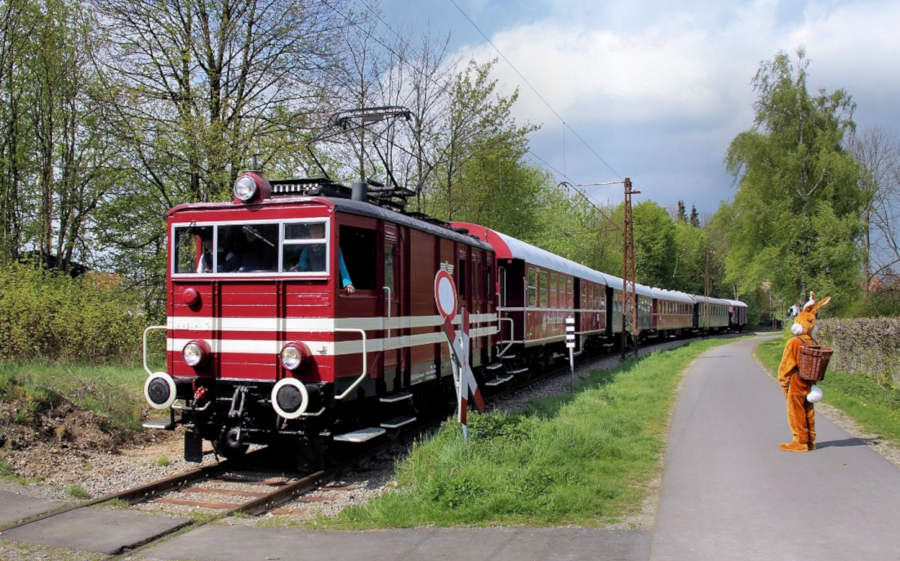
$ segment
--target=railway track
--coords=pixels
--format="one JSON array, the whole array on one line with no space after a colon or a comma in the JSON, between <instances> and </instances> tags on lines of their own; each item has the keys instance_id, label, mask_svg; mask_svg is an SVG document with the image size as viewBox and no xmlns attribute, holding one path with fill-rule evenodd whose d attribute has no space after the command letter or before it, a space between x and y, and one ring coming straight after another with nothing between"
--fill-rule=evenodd
<instances>
[{"instance_id":1,"label":"railway track","mask_svg":"<svg viewBox=\"0 0 900 561\"><path fill-rule=\"evenodd\" d=\"M85 510L85 517L90 515L89 507L105 504L126 504L132 508L159 512L165 508L170 515L172 508L190 513L191 517L122 546L107 558L112 559L134 552L171 535L182 533L239 513L255 516L270 511L315 488L318 481L327 475L321 470L306 474L261 470L248 470L241 467L261 458L265 450L246 455L239 464L230 460L192 470L120 492L111 493L91 500L59 508L24 519L4 529L4 533L40 523L55 517L70 516L73 511ZM205 516L196 516L199 512Z\"/></svg>"}]
</instances>

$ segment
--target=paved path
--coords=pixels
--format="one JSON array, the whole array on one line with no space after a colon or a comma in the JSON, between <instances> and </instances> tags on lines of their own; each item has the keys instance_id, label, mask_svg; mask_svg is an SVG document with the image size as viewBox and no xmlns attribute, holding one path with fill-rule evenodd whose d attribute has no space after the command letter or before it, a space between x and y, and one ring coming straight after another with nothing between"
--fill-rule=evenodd
<instances>
[{"instance_id":1,"label":"paved path","mask_svg":"<svg viewBox=\"0 0 900 561\"><path fill-rule=\"evenodd\" d=\"M651 561L802 560L806 561L857 560L900 561L900 470L821 415L817 415L818 450L806 453L781 452L777 444L790 439L783 397L777 384L749 357L759 339L739 341L707 352L692 365L678 400L668 444L657 522L651 542Z\"/></svg>"}]
</instances>

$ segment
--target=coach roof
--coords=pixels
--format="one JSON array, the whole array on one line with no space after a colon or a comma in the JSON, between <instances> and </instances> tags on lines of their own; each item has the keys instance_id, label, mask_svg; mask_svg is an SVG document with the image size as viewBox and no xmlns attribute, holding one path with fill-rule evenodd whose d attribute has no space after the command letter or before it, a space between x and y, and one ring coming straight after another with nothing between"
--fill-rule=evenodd
<instances>
[{"instance_id":1,"label":"coach roof","mask_svg":"<svg viewBox=\"0 0 900 561\"><path fill-rule=\"evenodd\" d=\"M608 284L608 275L530 244L494 230L476 224L460 222L453 222L454 227L466 229L472 234L490 244L493 248L498 259L518 259L537 266L604 285Z\"/></svg>"}]
</instances>

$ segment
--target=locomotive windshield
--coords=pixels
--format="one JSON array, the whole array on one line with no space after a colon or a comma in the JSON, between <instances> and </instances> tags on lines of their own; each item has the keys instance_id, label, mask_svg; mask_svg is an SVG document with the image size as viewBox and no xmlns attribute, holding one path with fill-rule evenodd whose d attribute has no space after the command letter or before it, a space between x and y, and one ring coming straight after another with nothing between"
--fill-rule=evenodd
<instances>
[{"instance_id":1,"label":"locomotive windshield","mask_svg":"<svg viewBox=\"0 0 900 561\"><path fill-rule=\"evenodd\" d=\"M231 223L175 226L173 230L173 273L177 275L196 274L295 274L320 276L329 272L328 246L329 241L327 220L306 221L250 223Z\"/></svg>"}]
</instances>

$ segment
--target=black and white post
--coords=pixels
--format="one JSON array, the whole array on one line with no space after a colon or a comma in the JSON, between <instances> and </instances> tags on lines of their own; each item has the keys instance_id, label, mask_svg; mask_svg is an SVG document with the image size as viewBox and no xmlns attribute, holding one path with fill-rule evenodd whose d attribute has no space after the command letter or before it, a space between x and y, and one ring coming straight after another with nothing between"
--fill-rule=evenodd
<instances>
[{"instance_id":1,"label":"black and white post","mask_svg":"<svg viewBox=\"0 0 900 561\"><path fill-rule=\"evenodd\" d=\"M571 376L571 380L572 392L574 393L575 382L574 363L575 333L575 318L571 316L565 318L566 328L566 345L569 351L569 357Z\"/></svg>"}]
</instances>

